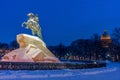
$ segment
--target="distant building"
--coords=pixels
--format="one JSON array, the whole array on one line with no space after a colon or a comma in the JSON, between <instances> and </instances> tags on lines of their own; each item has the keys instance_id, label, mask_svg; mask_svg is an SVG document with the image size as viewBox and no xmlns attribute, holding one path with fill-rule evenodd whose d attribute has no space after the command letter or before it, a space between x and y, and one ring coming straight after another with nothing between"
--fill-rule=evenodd
<instances>
[{"instance_id":1,"label":"distant building","mask_svg":"<svg viewBox=\"0 0 120 80\"><path fill-rule=\"evenodd\" d=\"M112 41L109 34L108 34L106 30L103 31L105 32L101 35L100 39L102 46L103 47L104 47L108 48L110 43L112 43Z\"/></svg>"},{"instance_id":2,"label":"distant building","mask_svg":"<svg viewBox=\"0 0 120 80\"><path fill-rule=\"evenodd\" d=\"M103 54L102 52L102 54L105 59L108 60L112 60L111 50L110 49L110 45L112 42L112 41L109 34L108 34L106 30L104 30L104 31L100 38L101 44L103 48L102 49Z\"/></svg>"}]
</instances>

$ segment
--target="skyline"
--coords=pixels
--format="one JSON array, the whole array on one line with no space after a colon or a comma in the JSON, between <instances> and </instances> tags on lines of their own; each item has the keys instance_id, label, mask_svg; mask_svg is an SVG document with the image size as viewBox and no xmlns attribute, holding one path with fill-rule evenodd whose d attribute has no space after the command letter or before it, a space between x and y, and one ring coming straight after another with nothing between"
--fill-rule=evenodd
<instances>
[{"instance_id":1,"label":"skyline","mask_svg":"<svg viewBox=\"0 0 120 80\"><path fill-rule=\"evenodd\" d=\"M38 14L42 31L43 39L47 45L56 45L60 43L62 43L66 45L68 45L73 41L77 39L84 39L89 38L95 33L99 33L97 34L102 35L104 29L106 29L110 35L113 31L115 27L120 27L120 9L119 11L120 5L119 6L120 1L118 0L114 1L110 0L97 0L99 1L93 0L48 0L30 0L32 1L27 0L23 1L13 0L12 1L6 0L2 0L0 4L0 28L0 42L6 42L8 43L12 41L12 40L16 40L16 35L22 33L26 33L31 34L31 31L21 27L22 22L26 21L28 17L27 16L28 13L33 12L34 14Z\"/></svg>"}]
</instances>

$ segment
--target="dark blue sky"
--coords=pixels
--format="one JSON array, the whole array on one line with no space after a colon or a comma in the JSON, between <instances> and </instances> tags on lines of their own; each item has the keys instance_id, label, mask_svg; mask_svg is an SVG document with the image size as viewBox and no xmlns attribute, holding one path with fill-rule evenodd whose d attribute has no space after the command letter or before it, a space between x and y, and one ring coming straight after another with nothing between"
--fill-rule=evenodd
<instances>
[{"instance_id":1,"label":"dark blue sky","mask_svg":"<svg viewBox=\"0 0 120 80\"><path fill-rule=\"evenodd\" d=\"M39 15L40 23L42 30L43 38L47 45L55 45L61 43L65 44L66 45L70 44L72 41L81 38L90 38L93 34L94 33L102 34L104 29L107 29L110 34L112 33L114 28L116 27L120 27L120 0L1 0L0 3L0 41L3 42L9 42L16 39L16 35L20 33L27 33L31 34L30 30L27 30L21 27L22 22L26 21L27 19L27 13L31 12L36 13Z\"/></svg>"}]
</instances>

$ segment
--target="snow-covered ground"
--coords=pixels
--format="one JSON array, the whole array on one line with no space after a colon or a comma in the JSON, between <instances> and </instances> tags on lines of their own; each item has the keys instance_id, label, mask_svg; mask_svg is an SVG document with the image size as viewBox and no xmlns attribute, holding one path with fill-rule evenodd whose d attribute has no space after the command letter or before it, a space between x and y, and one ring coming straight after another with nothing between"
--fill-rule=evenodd
<instances>
[{"instance_id":1,"label":"snow-covered ground","mask_svg":"<svg viewBox=\"0 0 120 80\"><path fill-rule=\"evenodd\" d=\"M85 69L76 69L72 70L68 69L60 70L35 70L33 71L31 70L32 71L28 70L30 71L26 70L18 70L14 71L10 70L0 70L0 79L5 80L11 79L12 80L120 80L120 63L109 63L108 62L107 67L101 68Z\"/></svg>"}]
</instances>

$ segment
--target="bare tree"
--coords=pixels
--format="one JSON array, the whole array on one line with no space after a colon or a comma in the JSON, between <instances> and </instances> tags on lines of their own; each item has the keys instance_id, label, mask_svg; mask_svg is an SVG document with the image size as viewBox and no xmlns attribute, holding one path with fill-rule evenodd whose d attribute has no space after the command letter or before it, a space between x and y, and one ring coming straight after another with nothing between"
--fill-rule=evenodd
<instances>
[{"instance_id":1,"label":"bare tree","mask_svg":"<svg viewBox=\"0 0 120 80\"><path fill-rule=\"evenodd\" d=\"M120 45L120 27L116 27L118 28L115 28L112 35L113 39L113 41L119 45Z\"/></svg>"}]
</instances>

